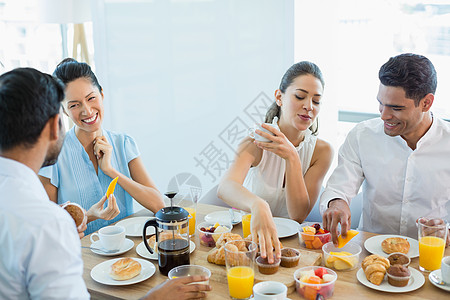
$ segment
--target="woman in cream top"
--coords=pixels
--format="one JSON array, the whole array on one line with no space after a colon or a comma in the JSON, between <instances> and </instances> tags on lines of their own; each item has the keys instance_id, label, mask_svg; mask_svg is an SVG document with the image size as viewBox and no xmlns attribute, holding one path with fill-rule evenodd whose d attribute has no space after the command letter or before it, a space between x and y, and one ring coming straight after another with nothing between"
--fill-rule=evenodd
<instances>
[{"instance_id":1,"label":"woman in cream top","mask_svg":"<svg viewBox=\"0 0 450 300\"><path fill-rule=\"evenodd\" d=\"M251 228L253 241L259 242L262 257L268 257L269 262L273 262L272 249L274 248L276 256L280 257L280 245L273 216L283 216L301 222L305 219L313 207L318 197L323 179L331 164L333 152L331 147L327 142L316 138L317 128L317 117L321 106L324 83L321 71L314 63L303 61L293 65L287 70L282 79L279 88L275 92L275 101L269 109L266 115L265 123L271 123L275 116L279 119L277 123L279 129L266 124L261 124L263 128L271 132L270 134L256 129L255 133L271 141L261 142L248 137L244 138L238 149L238 153L233 163L219 184L218 196L232 206L252 213Z\"/></svg>"}]
</instances>

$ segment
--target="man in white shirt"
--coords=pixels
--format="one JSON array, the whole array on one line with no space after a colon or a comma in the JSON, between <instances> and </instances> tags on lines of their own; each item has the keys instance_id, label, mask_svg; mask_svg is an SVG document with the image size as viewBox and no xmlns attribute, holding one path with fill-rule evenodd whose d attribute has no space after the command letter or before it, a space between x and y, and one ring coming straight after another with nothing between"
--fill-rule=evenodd
<instances>
[{"instance_id":1,"label":"man in white shirt","mask_svg":"<svg viewBox=\"0 0 450 300\"><path fill-rule=\"evenodd\" d=\"M433 103L437 84L436 72L432 63L424 56L412 54L402 54L391 58L379 70L380 85L377 97L381 117L357 124L349 133L344 143L339 150L338 165L329 179L320 201L320 210L325 228L331 231L333 240L336 244L338 223L341 223L341 231L344 237L351 224L351 216L349 206L351 200L358 192L362 183L363 204L359 229L366 231L385 234L398 234L418 239L416 221L419 217L438 218L448 218L450 205L450 124L433 116L430 110Z\"/></svg>"},{"instance_id":2,"label":"man in white shirt","mask_svg":"<svg viewBox=\"0 0 450 300\"><path fill-rule=\"evenodd\" d=\"M64 129L60 117L60 103L64 97L64 89L61 83L51 76L30 68L19 68L0 76L0 299L90 299L83 278L83 263L81 257L81 246L75 223L68 213L50 200L37 175L39 168L55 163L64 139ZM145 299L190 299L207 297L205 291L210 290L209 285L197 284L190 285L189 283L206 280L202 275L168 281L154 288L146 295Z\"/></svg>"}]
</instances>

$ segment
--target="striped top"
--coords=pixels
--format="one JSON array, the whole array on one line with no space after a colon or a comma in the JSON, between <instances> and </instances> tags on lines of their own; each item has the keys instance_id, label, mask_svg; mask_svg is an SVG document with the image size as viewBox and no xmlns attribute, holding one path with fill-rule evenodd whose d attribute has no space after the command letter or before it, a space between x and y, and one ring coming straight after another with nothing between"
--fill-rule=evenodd
<instances>
[{"instance_id":1,"label":"striped top","mask_svg":"<svg viewBox=\"0 0 450 300\"><path fill-rule=\"evenodd\" d=\"M39 175L49 178L54 186L58 188L58 203L60 204L68 201L77 203L87 210L101 199L106 193L107 188L112 179L106 175L98 167L98 176L87 153L75 134L75 126L66 135L57 163L51 166L45 167L40 170ZM111 157L111 166L127 177L131 177L128 163L140 155L138 148L133 138L127 135L111 132L103 129L103 134L113 149ZM120 212L114 219L108 221L100 219L89 223L85 232L86 235L96 231L101 228L128 216L133 213L133 198L121 187L117 185L114 192Z\"/></svg>"}]
</instances>

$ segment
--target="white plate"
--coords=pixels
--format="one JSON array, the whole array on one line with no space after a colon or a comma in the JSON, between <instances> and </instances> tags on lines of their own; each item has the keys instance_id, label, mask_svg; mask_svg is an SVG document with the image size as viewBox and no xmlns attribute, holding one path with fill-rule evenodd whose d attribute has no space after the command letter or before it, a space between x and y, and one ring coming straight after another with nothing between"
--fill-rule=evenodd
<instances>
[{"instance_id":1,"label":"white plate","mask_svg":"<svg viewBox=\"0 0 450 300\"><path fill-rule=\"evenodd\" d=\"M419 245L418 241L412 238L398 235L378 235L370 238L365 241L364 246L367 251L373 254L377 254L381 256L386 257L389 255L384 252L381 247L382 241L388 238L395 237L406 238L408 241L410 245L410 249L408 253L407 254L410 258L414 258L419 256Z\"/></svg>"},{"instance_id":2,"label":"white plate","mask_svg":"<svg viewBox=\"0 0 450 300\"><path fill-rule=\"evenodd\" d=\"M446 291L449 291L450 293L450 286L449 284L441 285L437 282L435 280L433 276L434 274L435 276L440 283L442 281L441 274L441 270L439 269L437 270L433 270L435 271L430 272L429 276L429 280L433 285Z\"/></svg>"},{"instance_id":3,"label":"white plate","mask_svg":"<svg viewBox=\"0 0 450 300\"><path fill-rule=\"evenodd\" d=\"M231 223L231 217L229 211L216 211L205 216L205 221L209 223L215 223L217 222L221 224L227 224ZM244 214L238 211L234 211L235 220L236 221L231 224L234 225L238 224L242 221L242 217Z\"/></svg>"},{"instance_id":4,"label":"white plate","mask_svg":"<svg viewBox=\"0 0 450 300\"><path fill-rule=\"evenodd\" d=\"M413 268L409 267L411 273L411 277L408 283L405 287L396 287L389 284L386 277L380 285L376 285L368 281L362 268L359 269L357 273L357 278L360 283L370 288L381 291L394 293L398 293L409 292L417 289L421 287L425 283L425 279L421 272Z\"/></svg>"},{"instance_id":5,"label":"white plate","mask_svg":"<svg viewBox=\"0 0 450 300\"><path fill-rule=\"evenodd\" d=\"M285 218L275 217L273 219L277 229L278 236L279 238L283 238L291 236L298 233L299 223L293 220Z\"/></svg>"},{"instance_id":6,"label":"white plate","mask_svg":"<svg viewBox=\"0 0 450 300\"><path fill-rule=\"evenodd\" d=\"M134 242L131 240L127 238L126 237L122 246L119 250L118 252L111 253L107 253L93 249L91 247L91 251L99 255L108 256L114 256L122 254L128 251L134 247ZM98 240L93 243L89 246L92 247L102 249L103 249L99 240Z\"/></svg>"},{"instance_id":7,"label":"white plate","mask_svg":"<svg viewBox=\"0 0 450 300\"><path fill-rule=\"evenodd\" d=\"M91 276L94 281L107 285L115 285L117 286L134 284L145 280L151 277L155 273L156 269L153 263L143 259L137 258L132 258L141 264L142 268L141 273L137 276L128 280L120 281L112 279L109 274L110 273L111 265L121 258L115 258L117 259L112 259L101 263L95 266L91 271Z\"/></svg>"},{"instance_id":8,"label":"white plate","mask_svg":"<svg viewBox=\"0 0 450 300\"><path fill-rule=\"evenodd\" d=\"M125 228L127 237L128 236L135 237L142 237L143 231L143 227L147 220L148 220L152 217L134 217L126 219L120 221L115 224L121 226ZM156 233L153 227L148 227L146 232L148 236L149 235Z\"/></svg>"},{"instance_id":9,"label":"white plate","mask_svg":"<svg viewBox=\"0 0 450 300\"><path fill-rule=\"evenodd\" d=\"M150 253L146 247L145 248L144 242L142 242L136 247L136 251L138 255L145 258L154 260L158 260L158 255L155 251L153 254ZM190 241L190 253L191 253L195 250L196 246L194 242L192 241Z\"/></svg>"}]
</instances>

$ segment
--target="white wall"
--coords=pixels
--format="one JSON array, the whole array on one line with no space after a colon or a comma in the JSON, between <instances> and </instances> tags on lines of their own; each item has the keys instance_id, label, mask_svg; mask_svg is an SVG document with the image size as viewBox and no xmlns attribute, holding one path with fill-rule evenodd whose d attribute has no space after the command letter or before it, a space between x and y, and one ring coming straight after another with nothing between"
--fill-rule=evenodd
<instances>
[{"instance_id":1,"label":"white wall","mask_svg":"<svg viewBox=\"0 0 450 300\"><path fill-rule=\"evenodd\" d=\"M117 1L97 0L94 2L93 17L96 71L105 92L105 128L130 134L137 140L147 169L161 191L166 191L170 179L177 174L187 172L195 175L201 182L204 194L217 183L234 155L233 149L244 135L248 127L261 120L267 106L272 102L273 93L286 69L294 63L294 1L258 0L191 0ZM198 163L208 164L207 155L214 158L205 170Z\"/></svg>"}]
</instances>

